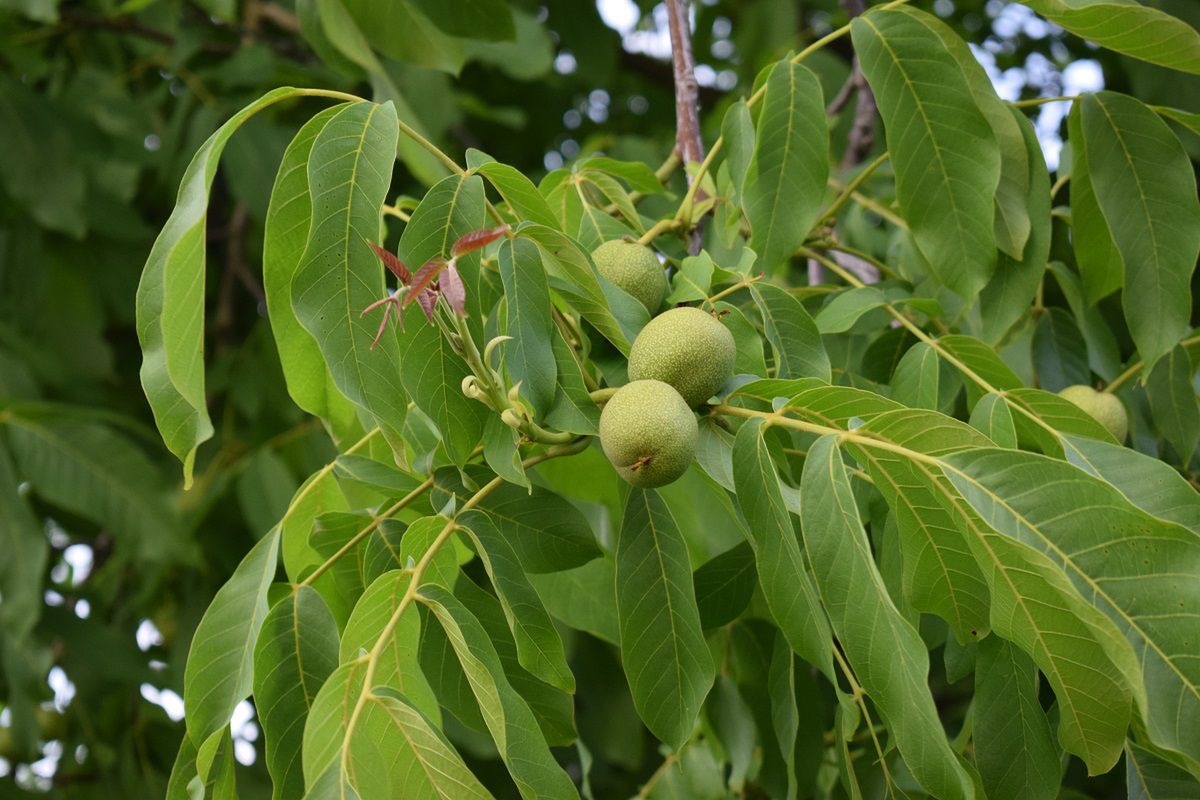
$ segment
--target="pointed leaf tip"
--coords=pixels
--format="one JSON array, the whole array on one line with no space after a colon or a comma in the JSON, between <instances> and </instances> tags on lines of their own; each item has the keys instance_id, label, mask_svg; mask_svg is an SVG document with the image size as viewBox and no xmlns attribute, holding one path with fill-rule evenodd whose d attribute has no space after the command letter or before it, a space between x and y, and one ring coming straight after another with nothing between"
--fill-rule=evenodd
<instances>
[{"instance_id":1,"label":"pointed leaf tip","mask_svg":"<svg viewBox=\"0 0 1200 800\"><path fill-rule=\"evenodd\" d=\"M397 256L374 242L368 241L368 244L385 265L398 279L402 284L407 285L413 282L412 274Z\"/></svg>"},{"instance_id":2,"label":"pointed leaf tip","mask_svg":"<svg viewBox=\"0 0 1200 800\"><path fill-rule=\"evenodd\" d=\"M465 234L454 243L451 250L451 255L455 257L481 248L503 236L511 230L509 225L505 224L494 228L478 229Z\"/></svg>"}]
</instances>

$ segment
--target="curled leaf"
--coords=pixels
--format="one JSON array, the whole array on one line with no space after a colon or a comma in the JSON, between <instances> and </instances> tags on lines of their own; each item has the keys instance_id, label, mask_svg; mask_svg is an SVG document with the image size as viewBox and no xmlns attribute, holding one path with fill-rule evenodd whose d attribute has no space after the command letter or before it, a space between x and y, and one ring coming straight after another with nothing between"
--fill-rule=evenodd
<instances>
[{"instance_id":1,"label":"curled leaf","mask_svg":"<svg viewBox=\"0 0 1200 800\"><path fill-rule=\"evenodd\" d=\"M413 279L408 293L403 302L403 306L407 306L415 299L419 300L424 308L424 302L419 296L432 289L439 274L447 266L447 262L442 258L436 257L427 261L418 271ZM426 313L428 317L432 312L432 300L430 306Z\"/></svg>"},{"instance_id":2,"label":"curled leaf","mask_svg":"<svg viewBox=\"0 0 1200 800\"><path fill-rule=\"evenodd\" d=\"M424 289L417 295L416 300L428 320L432 323L434 310L436 306L438 297L437 293L431 289Z\"/></svg>"},{"instance_id":3,"label":"curled leaf","mask_svg":"<svg viewBox=\"0 0 1200 800\"><path fill-rule=\"evenodd\" d=\"M460 316L466 316L465 304L466 300L466 289L461 277L456 268L455 264L451 262L439 279L438 283L439 291L449 304L453 311Z\"/></svg>"}]
</instances>

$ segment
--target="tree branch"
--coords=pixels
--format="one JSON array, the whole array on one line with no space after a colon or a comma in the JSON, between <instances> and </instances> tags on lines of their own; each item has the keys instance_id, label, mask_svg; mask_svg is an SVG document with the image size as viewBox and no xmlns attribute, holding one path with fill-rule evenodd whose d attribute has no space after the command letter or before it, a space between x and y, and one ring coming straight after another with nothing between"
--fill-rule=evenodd
<instances>
[{"instance_id":1,"label":"tree branch","mask_svg":"<svg viewBox=\"0 0 1200 800\"><path fill-rule=\"evenodd\" d=\"M689 6L688 0L666 0L671 41L676 107L676 148L684 164L704 161L705 155L700 129L698 84L694 73L694 61L690 33ZM694 255L698 253L702 244L700 232L698 227L689 234L688 253Z\"/></svg>"},{"instance_id":2,"label":"tree branch","mask_svg":"<svg viewBox=\"0 0 1200 800\"><path fill-rule=\"evenodd\" d=\"M857 54L852 59L851 73L846 82L827 109L829 114L838 113L847 105L852 91L856 94L855 113L840 168L844 173L862 162L873 146L877 108L874 96L862 73ZM839 4L851 19L867 11L865 0L839 0ZM814 285L824 282L824 268L820 262L810 259L808 263L809 284ZM834 255L842 265L853 269L862 266L855 261L844 263L838 253ZM869 273L860 273L860 277L866 279L870 277ZM878 281L878 274L874 279L866 281L872 283Z\"/></svg>"}]
</instances>

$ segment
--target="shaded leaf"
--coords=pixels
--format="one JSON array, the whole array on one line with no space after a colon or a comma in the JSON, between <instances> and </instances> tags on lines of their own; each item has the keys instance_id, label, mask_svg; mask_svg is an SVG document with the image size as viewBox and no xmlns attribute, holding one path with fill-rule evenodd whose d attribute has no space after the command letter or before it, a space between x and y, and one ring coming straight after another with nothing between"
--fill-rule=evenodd
<instances>
[{"instance_id":1,"label":"shaded leaf","mask_svg":"<svg viewBox=\"0 0 1200 800\"><path fill-rule=\"evenodd\" d=\"M686 544L665 504L655 491L633 489L628 497L616 548L616 594L622 663L638 713L653 734L677 751L689 739L716 672L704 638L695 598Z\"/></svg>"}]
</instances>

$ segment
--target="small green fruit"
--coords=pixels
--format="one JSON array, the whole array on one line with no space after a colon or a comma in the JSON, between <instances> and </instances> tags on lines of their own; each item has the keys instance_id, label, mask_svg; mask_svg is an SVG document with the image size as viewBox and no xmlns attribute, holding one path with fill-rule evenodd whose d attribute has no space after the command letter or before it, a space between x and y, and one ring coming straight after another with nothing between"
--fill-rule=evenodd
<instances>
[{"instance_id":1,"label":"small green fruit","mask_svg":"<svg viewBox=\"0 0 1200 800\"><path fill-rule=\"evenodd\" d=\"M695 455L698 433L698 426L694 415L677 391L665 383L655 380L638 380L621 387L608 401L601 414L599 432L602 449L622 479L634 486L645 488L657 487L673 482L687 470Z\"/></svg>"},{"instance_id":2,"label":"small green fruit","mask_svg":"<svg viewBox=\"0 0 1200 800\"><path fill-rule=\"evenodd\" d=\"M1113 394L1099 392L1087 385L1073 385L1062 390L1057 394L1076 405L1103 425L1118 442L1124 442L1128 431L1128 419L1127 414L1120 400Z\"/></svg>"},{"instance_id":3,"label":"small green fruit","mask_svg":"<svg viewBox=\"0 0 1200 800\"><path fill-rule=\"evenodd\" d=\"M599 272L611 282L641 302L652 316L660 308L668 290L667 279L662 265L650 249L638 243L621 240L611 240L602 244L592 252L592 258Z\"/></svg>"},{"instance_id":4,"label":"small green fruit","mask_svg":"<svg viewBox=\"0 0 1200 800\"><path fill-rule=\"evenodd\" d=\"M736 353L736 346L732 335L726 327L712 315L696 307L677 307L669 310L651 320L641 331L632 345L628 366L630 380L660 380L674 387L690 407L696 407L721 390L733 375Z\"/></svg>"}]
</instances>

